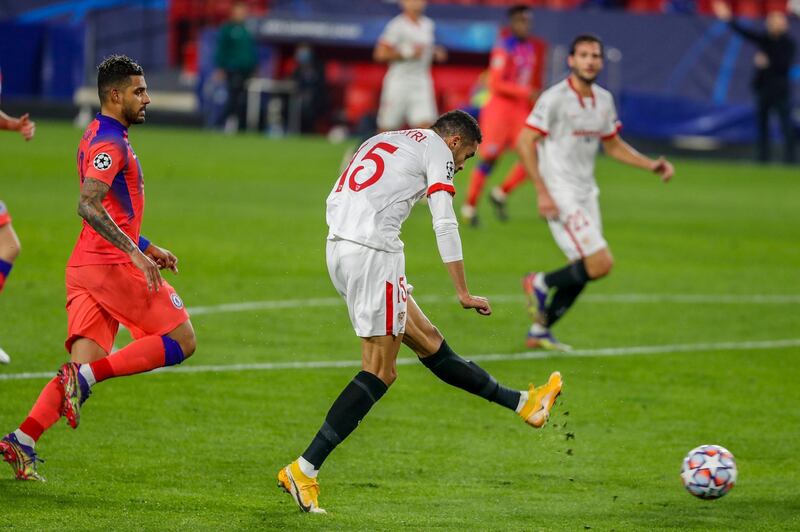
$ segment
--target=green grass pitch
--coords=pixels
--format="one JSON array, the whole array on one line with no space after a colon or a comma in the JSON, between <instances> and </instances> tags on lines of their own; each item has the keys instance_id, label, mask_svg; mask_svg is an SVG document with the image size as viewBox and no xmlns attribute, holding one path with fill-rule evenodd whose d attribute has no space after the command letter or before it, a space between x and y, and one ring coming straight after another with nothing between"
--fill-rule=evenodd
<instances>
[{"instance_id":1,"label":"green grass pitch","mask_svg":"<svg viewBox=\"0 0 800 532\"><path fill-rule=\"evenodd\" d=\"M320 477L326 516L304 515L275 486L275 472L305 449L333 399L356 371L354 366L166 373L113 380L97 386L76 432L59 423L39 441L46 484L15 482L7 465L0 464L0 528L110 530L322 529L327 530L449 529L468 530L771 530L800 528L800 486L797 439L800 422L800 281L800 181L797 170L678 160L675 182L664 186L656 178L601 158L598 165L605 233L617 262L613 275L591 287L555 330L587 356L487 360L480 363L504 383L522 388L559 368L565 379L564 396L545 430L533 431L507 411L438 382L420 363L400 366L398 382L325 466ZM190 308L206 307L193 318L199 350L183 367L359 360L358 342L328 278L324 262L325 199L335 179L343 148L318 139L269 140L253 136L231 138L203 132L135 126L130 137L144 168L147 196L144 234L179 255L180 276L166 274ZM11 431L21 422L45 381L17 374L55 371L66 359L63 269L79 230L75 152L81 132L65 124L44 122L30 144L8 134L2 140L0 195L11 211L24 248L0 300L0 343L13 357L12 365L0 368L0 431ZM482 202L483 228L461 227L471 292L494 297L494 315L487 318L460 309L438 255L427 209L420 205L404 226L408 275L422 308L463 356L523 354L527 322L518 280L529 269L551 269L565 262L535 210L533 188L527 184L510 201L511 222L500 224ZM727 446L737 457L740 482L726 498L708 502L692 498L680 484L679 468L686 451L705 442ZM284 307L222 312L214 305L288 300ZM465 195L467 170L456 177L459 204ZM492 177L497 183L509 160Z\"/></svg>"}]
</instances>

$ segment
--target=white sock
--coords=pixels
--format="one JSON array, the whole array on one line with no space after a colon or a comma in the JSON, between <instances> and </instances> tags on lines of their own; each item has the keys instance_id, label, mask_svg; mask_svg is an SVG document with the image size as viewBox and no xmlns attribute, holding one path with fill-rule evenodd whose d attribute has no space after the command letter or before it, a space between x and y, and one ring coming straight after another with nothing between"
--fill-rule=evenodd
<instances>
[{"instance_id":1,"label":"white sock","mask_svg":"<svg viewBox=\"0 0 800 532\"><path fill-rule=\"evenodd\" d=\"M22 444L34 448L36 441L28 435L19 429L16 429L14 433L18 441Z\"/></svg>"},{"instance_id":2,"label":"white sock","mask_svg":"<svg viewBox=\"0 0 800 532\"><path fill-rule=\"evenodd\" d=\"M91 369L90 364L81 364L79 369L79 373L84 377L90 388L96 383L96 379Z\"/></svg>"},{"instance_id":3,"label":"white sock","mask_svg":"<svg viewBox=\"0 0 800 532\"><path fill-rule=\"evenodd\" d=\"M538 335L546 333L548 330L546 327L538 323L533 323L530 328L530 332L531 334Z\"/></svg>"},{"instance_id":4,"label":"white sock","mask_svg":"<svg viewBox=\"0 0 800 532\"><path fill-rule=\"evenodd\" d=\"M320 470L314 468L314 466L304 458L301 455L298 459L298 463L299 467L303 474L310 478L316 478Z\"/></svg>"},{"instance_id":5,"label":"white sock","mask_svg":"<svg viewBox=\"0 0 800 532\"><path fill-rule=\"evenodd\" d=\"M541 273L535 276L534 283L535 287L542 291L547 292L549 289L545 281L545 275Z\"/></svg>"},{"instance_id":6,"label":"white sock","mask_svg":"<svg viewBox=\"0 0 800 532\"><path fill-rule=\"evenodd\" d=\"M517 407L515 411L519 414L520 412L527 401L529 396L528 392L526 391L521 391L520 394L520 399Z\"/></svg>"},{"instance_id":7,"label":"white sock","mask_svg":"<svg viewBox=\"0 0 800 532\"><path fill-rule=\"evenodd\" d=\"M491 192L492 196L497 200L502 202L506 200L507 196L507 194L499 187L494 187Z\"/></svg>"}]
</instances>

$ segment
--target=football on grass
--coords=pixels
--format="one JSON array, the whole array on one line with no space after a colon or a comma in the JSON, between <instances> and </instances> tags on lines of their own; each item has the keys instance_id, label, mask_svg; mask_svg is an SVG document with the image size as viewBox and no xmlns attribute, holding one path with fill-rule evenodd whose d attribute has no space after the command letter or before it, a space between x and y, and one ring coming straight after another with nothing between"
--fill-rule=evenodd
<instances>
[{"instance_id":1,"label":"football on grass","mask_svg":"<svg viewBox=\"0 0 800 532\"><path fill-rule=\"evenodd\" d=\"M702 445L690 451L683 461L681 475L684 486L692 495L702 499L716 499L722 497L732 489L737 479L737 469L734 457L730 451L718 445Z\"/></svg>"}]
</instances>

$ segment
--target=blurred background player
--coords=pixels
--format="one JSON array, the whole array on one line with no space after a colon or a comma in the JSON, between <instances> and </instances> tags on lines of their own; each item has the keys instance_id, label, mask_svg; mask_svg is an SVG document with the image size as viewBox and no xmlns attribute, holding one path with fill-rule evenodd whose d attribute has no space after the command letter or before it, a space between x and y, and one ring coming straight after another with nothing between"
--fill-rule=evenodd
<instances>
[{"instance_id":1,"label":"blurred background player","mask_svg":"<svg viewBox=\"0 0 800 532\"><path fill-rule=\"evenodd\" d=\"M404 125L414 128L428 128L438 116L431 70L431 61L444 62L447 58L447 52L443 47L435 45L434 22L424 15L427 0L401 0L402 13L396 16L387 24L376 45L373 54L374 61L390 64L384 77L377 119L378 130L384 131L400 129Z\"/></svg>"},{"instance_id":2,"label":"blurred background player","mask_svg":"<svg viewBox=\"0 0 800 532\"><path fill-rule=\"evenodd\" d=\"M217 80L225 79L227 90L227 95L225 131L229 133L244 129L246 124L246 100L247 82L252 76L258 64L258 54L256 42L254 37L245 25L249 12L247 2L239 1L233 3L229 20L219 28L214 59L216 67L215 76Z\"/></svg>"},{"instance_id":3,"label":"blurred background player","mask_svg":"<svg viewBox=\"0 0 800 532\"><path fill-rule=\"evenodd\" d=\"M140 234L144 205L144 192L141 165L128 141L128 127L145 122L146 107L150 102L142 68L126 56L110 56L99 65L97 84L102 110L89 125L80 141L77 158L81 189L78 212L83 219L82 230L66 268L68 335L65 345L72 358L44 388L29 415L17 430L0 439L0 451L19 480L43 480L37 472L37 456L33 448L43 432L65 415L70 426L77 429L80 419L80 407L89 396L93 385L106 379L142 373L161 367L179 364L195 351L195 335L182 301L173 288L161 278L159 269L167 268L177 273L177 258L170 252L151 243ZM110 355L120 323L131 332L135 341Z\"/></svg>"},{"instance_id":4,"label":"blurred background player","mask_svg":"<svg viewBox=\"0 0 800 532\"><path fill-rule=\"evenodd\" d=\"M595 158L601 140L605 154L623 163L654 172L665 182L670 180L674 172L672 165L663 158L653 160L637 152L617 135L621 127L619 123L612 93L594 83L603 66L604 47L599 38L591 35L582 35L575 38L571 46L568 61L571 72L568 78L544 91L530 115L517 143L521 158L536 187L539 214L546 219L555 240L570 262L566 267L546 273L530 273L523 280L523 287L529 298L530 310L535 319L527 335L527 347L565 350L569 348L555 339L550 330L575 301L588 282L604 277L610 273L613 263L611 252L603 236L598 198L599 192L594 175Z\"/></svg>"},{"instance_id":5,"label":"blurred background player","mask_svg":"<svg viewBox=\"0 0 800 532\"><path fill-rule=\"evenodd\" d=\"M527 423L536 428L543 426L562 386L560 373L553 371L546 385L521 391L505 387L483 369L453 352L438 330L425 316L414 300L405 272L404 244L399 237L400 229L416 202L427 195L440 255L454 285L461 306L487 316L492 313L488 299L471 295L467 287L457 220L453 207L453 175L462 169L465 161L474 155L481 140L481 133L476 120L463 111L452 111L439 117L431 129L396 131L376 135L362 145L328 197L326 217L329 228L326 256L330 277L339 294L345 299L354 330L361 339L362 369L345 388L332 405L320 430L300 457L279 471L278 482L304 512L322 513L319 503L318 471L331 452L351 433L396 379L396 358L402 342L411 348L427 368L443 381L514 411Z\"/></svg>"},{"instance_id":6,"label":"blurred background player","mask_svg":"<svg viewBox=\"0 0 800 532\"><path fill-rule=\"evenodd\" d=\"M0 199L0 293L2 293L6 280L20 251L20 243L11 223L12 219L4 203ZM27 113L18 118L12 117L0 110L0 129L19 132L26 141L31 140L35 133L35 122L30 119ZM9 356L0 346L0 364L7 364L11 361ZM0 71L0 95L2 92L2 75Z\"/></svg>"},{"instance_id":7,"label":"blurred background player","mask_svg":"<svg viewBox=\"0 0 800 532\"><path fill-rule=\"evenodd\" d=\"M754 43L759 49L754 58L755 71L752 84L756 102L758 130L757 159L761 162L770 162L770 115L773 111L777 115L784 140L783 161L789 165L796 161L794 130L792 122L791 87L791 71L796 50L796 43L788 32L789 27L786 13L776 10L770 11L766 19L766 32L756 31L746 28L733 18L732 10L724 0L716 0L713 4L714 13L721 20L728 23L730 28L746 39Z\"/></svg>"},{"instance_id":8,"label":"blurred background player","mask_svg":"<svg viewBox=\"0 0 800 532\"><path fill-rule=\"evenodd\" d=\"M472 172L467 199L461 209L462 219L473 226L479 226L477 205L486 181L499 158L507 149L515 147L517 137L524 124L533 104L543 88L543 78L547 49L545 42L530 35L532 15L528 7L521 4L508 9L508 28L503 30L491 53L488 76L489 99L480 112L480 126L485 138L479 151L480 161ZM526 180L524 167L518 162L512 169L502 185L493 189L490 199L499 218L503 221L507 220L506 195Z\"/></svg>"}]
</instances>

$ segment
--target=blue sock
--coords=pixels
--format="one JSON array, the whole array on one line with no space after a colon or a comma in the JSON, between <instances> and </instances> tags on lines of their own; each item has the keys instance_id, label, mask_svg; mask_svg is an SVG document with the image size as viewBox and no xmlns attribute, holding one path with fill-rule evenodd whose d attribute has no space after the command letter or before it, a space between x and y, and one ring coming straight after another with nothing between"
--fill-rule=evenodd
<instances>
[{"instance_id":1,"label":"blue sock","mask_svg":"<svg viewBox=\"0 0 800 532\"><path fill-rule=\"evenodd\" d=\"M185 357L180 344L175 340L167 336L162 336L162 340L165 348L165 361L164 366L172 366L182 363Z\"/></svg>"},{"instance_id":2,"label":"blue sock","mask_svg":"<svg viewBox=\"0 0 800 532\"><path fill-rule=\"evenodd\" d=\"M4 285L6 279L9 275L13 266L13 264L0 259L0 290L1 292Z\"/></svg>"}]
</instances>

